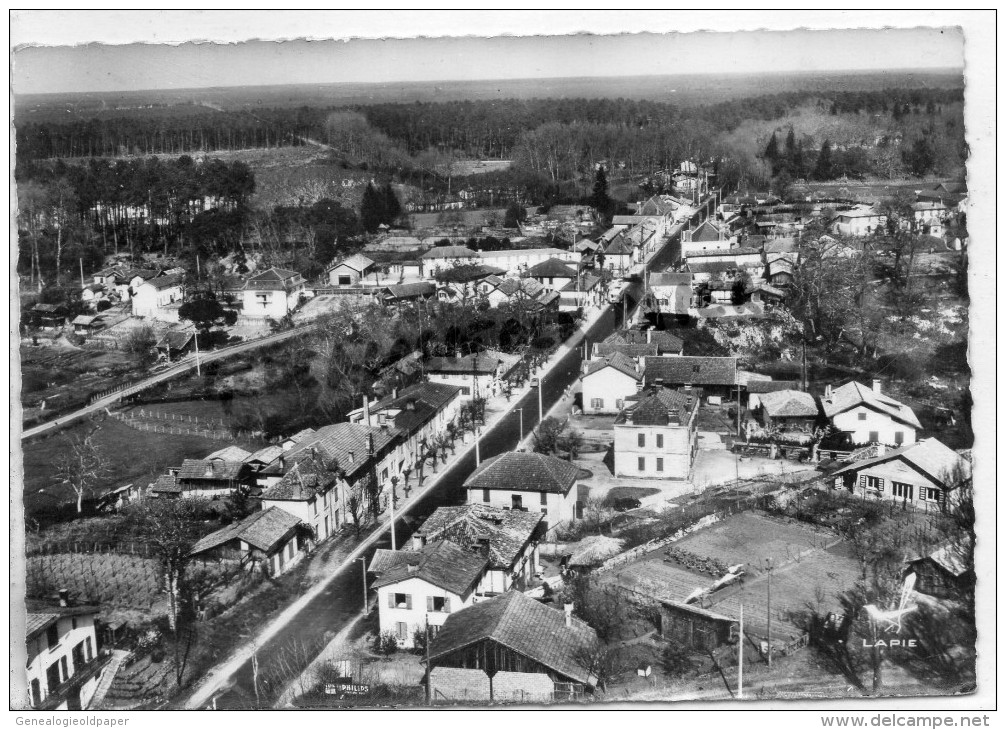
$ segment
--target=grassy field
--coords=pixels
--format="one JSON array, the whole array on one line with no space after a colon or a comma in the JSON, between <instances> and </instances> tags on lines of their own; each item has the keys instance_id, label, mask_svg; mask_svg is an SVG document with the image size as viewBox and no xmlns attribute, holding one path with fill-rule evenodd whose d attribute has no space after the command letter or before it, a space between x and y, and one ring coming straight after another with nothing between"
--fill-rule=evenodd
<instances>
[{"instance_id":1,"label":"grassy field","mask_svg":"<svg viewBox=\"0 0 1006 730\"><path fill-rule=\"evenodd\" d=\"M185 458L200 458L224 446L222 442L195 436L166 435L140 431L106 417L94 437L95 444L106 460L109 477L96 491L101 492L131 483L146 486L171 466L179 466ZM23 445L24 461L24 504L26 513L49 509L57 504L75 500L75 496L70 488L57 482L56 473L58 459L66 448L68 436L86 430L87 424L78 424L48 438L32 441Z\"/></svg>"}]
</instances>

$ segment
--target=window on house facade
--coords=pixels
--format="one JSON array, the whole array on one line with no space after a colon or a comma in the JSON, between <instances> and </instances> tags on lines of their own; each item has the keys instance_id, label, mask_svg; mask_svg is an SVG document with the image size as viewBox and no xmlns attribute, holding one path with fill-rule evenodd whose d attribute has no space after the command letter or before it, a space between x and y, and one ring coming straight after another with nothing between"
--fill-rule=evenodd
<instances>
[{"instance_id":1,"label":"window on house facade","mask_svg":"<svg viewBox=\"0 0 1006 730\"><path fill-rule=\"evenodd\" d=\"M58 688L60 684L60 672L58 663L54 663L46 669L46 675L47 689L49 694L55 692Z\"/></svg>"},{"instance_id":2,"label":"window on house facade","mask_svg":"<svg viewBox=\"0 0 1006 730\"><path fill-rule=\"evenodd\" d=\"M511 508L515 510L523 510L522 497L523 496L515 494L511 496Z\"/></svg>"},{"instance_id":3,"label":"window on house facade","mask_svg":"<svg viewBox=\"0 0 1006 730\"><path fill-rule=\"evenodd\" d=\"M939 502L941 498L942 493L939 488L925 487L920 490L920 500L928 502Z\"/></svg>"},{"instance_id":4,"label":"window on house facade","mask_svg":"<svg viewBox=\"0 0 1006 730\"><path fill-rule=\"evenodd\" d=\"M406 622L396 622L396 637L400 640L408 640L408 626Z\"/></svg>"},{"instance_id":5,"label":"window on house facade","mask_svg":"<svg viewBox=\"0 0 1006 730\"><path fill-rule=\"evenodd\" d=\"M637 446L644 449L646 441L645 434L639 433L637 436Z\"/></svg>"},{"instance_id":6,"label":"window on house facade","mask_svg":"<svg viewBox=\"0 0 1006 730\"><path fill-rule=\"evenodd\" d=\"M39 707L42 701L41 686L39 679L31 679L31 703L33 707Z\"/></svg>"},{"instance_id":7,"label":"window on house facade","mask_svg":"<svg viewBox=\"0 0 1006 730\"><path fill-rule=\"evenodd\" d=\"M48 628L46 634L47 642L47 646L50 650L55 648L59 642L58 623L55 623Z\"/></svg>"},{"instance_id":8,"label":"window on house facade","mask_svg":"<svg viewBox=\"0 0 1006 730\"><path fill-rule=\"evenodd\" d=\"M868 490L878 491L883 491L883 478L865 475L861 477L861 481L864 488Z\"/></svg>"},{"instance_id":9,"label":"window on house facade","mask_svg":"<svg viewBox=\"0 0 1006 730\"><path fill-rule=\"evenodd\" d=\"M645 471L645 457L638 457L637 461L638 471L643 472L641 471Z\"/></svg>"},{"instance_id":10,"label":"window on house facade","mask_svg":"<svg viewBox=\"0 0 1006 730\"><path fill-rule=\"evenodd\" d=\"M389 608L397 608L411 610L412 606L412 597L410 594L400 593L389 593Z\"/></svg>"},{"instance_id":11,"label":"window on house facade","mask_svg":"<svg viewBox=\"0 0 1006 730\"><path fill-rule=\"evenodd\" d=\"M94 655L93 650L91 637L87 637L85 640L85 657L88 662L92 660Z\"/></svg>"},{"instance_id":12,"label":"window on house facade","mask_svg":"<svg viewBox=\"0 0 1006 730\"><path fill-rule=\"evenodd\" d=\"M904 431L896 431L894 434L895 445L899 446L904 443Z\"/></svg>"},{"instance_id":13,"label":"window on house facade","mask_svg":"<svg viewBox=\"0 0 1006 730\"><path fill-rule=\"evenodd\" d=\"M659 448L663 448L664 444L663 434L657 434L656 437L656 447Z\"/></svg>"},{"instance_id":14,"label":"window on house facade","mask_svg":"<svg viewBox=\"0 0 1006 730\"><path fill-rule=\"evenodd\" d=\"M616 399L616 409L621 411L624 407L624 399Z\"/></svg>"},{"instance_id":15,"label":"window on house facade","mask_svg":"<svg viewBox=\"0 0 1006 730\"><path fill-rule=\"evenodd\" d=\"M590 401L590 405L592 409L602 409L604 406L604 400L600 398L591 398Z\"/></svg>"},{"instance_id":16,"label":"window on house facade","mask_svg":"<svg viewBox=\"0 0 1006 730\"><path fill-rule=\"evenodd\" d=\"M857 415L859 421L865 421L867 418L867 414L864 412L859 412Z\"/></svg>"},{"instance_id":17,"label":"window on house facade","mask_svg":"<svg viewBox=\"0 0 1006 730\"><path fill-rule=\"evenodd\" d=\"M317 516L318 508L317 499L312 499L310 502L312 516Z\"/></svg>"},{"instance_id":18,"label":"window on house facade","mask_svg":"<svg viewBox=\"0 0 1006 730\"><path fill-rule=\"evenodd\" d=\"M388 479L388 469L386 468L384 469L383 469L381 473L381 477L382 481Z\"/></svg>"},{"instance_id":19,"label":"window on house facade","mask_svg":"<svg viewBox=\"0 0 1006 730\"><path fill-rule=\"evenodd\" d=\"M874 443L879 442L879 431L869 431L869 442Z\"/></svg>"},{"instance_id":20,"label":"window on house facade","mask_svg":"<svg viewBox=\"0 0 1006 730\"><path fill-rule=\"evenodd\" d=\"M482 500L485 504L490 502L490 490L488 489L483 489L482 492Z\"/></svg>"},{"instance_id":21,"label":"window on house facade","mask_svg":"<svg viewBox=\"0 0 1006 730\"><path fill-rule=\"evenodd\" d=\"M896 498L908 500L913 500L913 485L899 482L892 482L892 495Z\"/></svg>"},{"instance_id":22,"label":"window on house facade","mask_svg":"<svg viewBox=\"0 0 1006 730\"><path fill-rule=\"evenodd\" d=\"M450 601L449 597L441 597L431 596L427 598L427 610L430 612L435 612L450 613Z\"/></svg>"},{"instance_id":23,"label":"window on house facade","mask_svg":"<svg viewBox=\"0 0 1006 730\"><path fill-rule=\"evenodd\" d=\"M661 472L663 471L663 458L657 458L656 461L656 471Z\"/></svg>"},{"instance_id":24,"label":"window on house facade","mask_svg":"<svg viewBox=\"0 0 1006 730\"><path fill-rule=\"evenodd\" d=\"M548 512L547 508L543 507L540 510L541 514L543 515L547 515L548 513Z\"/></svg>"},{"instance_id":25,"label":"window on house facade","mask_svg":"<svg viewBox=\"0 0 1006 730\"><path fill-rule=\"evenodd\" d=\"M65 655L60 658L59 663L63 681L65 682L69 679L70 675L68 667L68 663L67 656Z\"/></svg>"}]
</instances>

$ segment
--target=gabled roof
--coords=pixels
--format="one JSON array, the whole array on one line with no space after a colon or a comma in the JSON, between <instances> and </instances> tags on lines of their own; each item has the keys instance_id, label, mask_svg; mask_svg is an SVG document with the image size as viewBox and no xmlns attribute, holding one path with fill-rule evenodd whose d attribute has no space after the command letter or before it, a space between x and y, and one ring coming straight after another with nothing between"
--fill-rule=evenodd
<instances>
[{"instance_id":1,"label":"gabled roof","mask_svg":"<svg viewBox=\"0 0 1006 730\"><path fill-rule=\"evenodd\" d=\"M604 340L605 343L624 343L637 345L642 344L656 344L658 348L658 354L679 353L683 351L684 343L680 338L665 330L645 330L623 329L617 331Z\"/></svg>"},{"instance_id":2,"label":"gabled roof","mask_svg":"<svg viewBox=\"0 0 1006 730\"><path fill-rule=\"evenodd\" d=\"M205 460L210 460L219 459L224 461L237 462L244 462L250 454L248 451L235 445L229 445L211 453L205 457Z\"/></svg>"},{"instance_id":3,"label":"gabled roof","mask_svg":"<svg viewBox=\"0 0 1006 730\"><path fill-rule=\"evenodd\" d=\"M77 315L71 323L72 325L79 326L88 326L98 321L98 324L101 324L100 319L101 319L100 315Z\"/></svg>"},{"instance_id":4,"label":"gabled roof","mask_svg":"<svg viewBox=\"0 0 1006 730\"><path fill-rule=\"evenodd\" d=\"M170 474L165 474L159 476L150 486L150 492L154 494L180 494L183 490L177 482L176 477Z\"/></svg>"},{"instance_id":5,"label":"gabled roof","mask_svg":"<svg viewBox=\"0 0 1006 730\"><path fill-rule=\"evenodd\" d=\"M266 464L270 464L278 458L284 453L282 447L277 445L269 445L249 455L243 459L244 463L249 464L257 463Z\"/></svg>"},{"instance_id":6,"label":"gabled roof","mask_svg":"<svg viewBox=\"0 0 1006 730\"><path fill-rule=\"evenodd\" d=\"M761 249L750 247L734 247L727 249L716 249L691 251L687 253L687 260L706 258L704 257L730 256L744 256L761 255Z\"/></svg>"},{"instance_id":7,"label":"gabled roof","mask_svg":"<svg viewBox=\"0 0 1006 730\"><path fill-rule=\"evenodd\" d=\"M337 458L340 468L346 473L348 481L353 481L357 475L368 466L369 437L373 437L374 455L383 454L395 441L399 435L397 431L351 423L336 423L321 428L297 442L287 453L289 463L313 458L312 448L328 463Z\"/></svg>"},{"instance_id":8,"label":"gabled roof","mask_svg":"<svg viewBox=\"0 0 1006 730\"><path fill-rule=\"evenodd\" d=\"M155 347L159 349L164 348L171 350L181 350L187 347L194 340L195 336L194 332L190 330L185 330L181 331L170 331L165 333L156 344Z\"/></svg>"},{"instance_id":9,"label":"gabled roof","mask_svg":"<svg viewBox=\"0 0 1006 730\"><path fill-rule=\"evenodd\" d=\"M371 587L374 589L412 579L422 580L435 586L463 597L469 594L483 575L489 564L488 558L484 555L470 551L448 540L428 544L419 550L405 552L404 560L380 573ZM374 570L373 562L370 570Z\"/></svg>"},{"instance_id":10,"label":"gabled roof","mask_svg":"<svg viewBox=\"0 0 1006 730\"><path fill-rule=\"evenodd\" d=\"M146 281L140 286L149 286L159 291L165 289L175 286L179 286L184 281L185 273L176 273L174 274L166 274Z\"/></svg>"},{"instance_id":11,"label":"gabled roof","mask_svg":"<svg viewBox=\"0 0 1006 730\"><path fill-rule=\"evenodd\" d=\"M239 479L244 464L240 461L206 460L185 459L177 474L178 480L195 481L201 480L220 481L230 481Z\"/></svg>"},{"instance_id":12,"label":"gabled roof","mask_svg":"<svg viewBox=\"0 0 1006 730\"><path fill-rule=\"evenodd\" d=\"M314 459L303 459L295 463L279 481L266 489L261 496L264 501L309 501L319 494L323 494L336 480L335 475L327 470Z\"/></svg>"},{"instance_id":13,"label":"gabled roof","mask_svg":"<svg viewBox=\"0 0 1006 730\"><path fill-rule=\"evenodd\" d=\"M967 550L963 542L951 542L941 547L922 560L928 559L952 575L959 578L972 569L969 559Z\"/></svg>"},{"instance_id":14,"label":"gabled roof","mask_svg":"<svg viewBox=\"0 0 1006 730\"><path fill-rule=\"evenodd\" d=\"M406 564L411 551L407 550L392 550L379 548L375 552L370 564L367 569L369 572L380 575L401 565Z\"/></svg>"},{"instance_id":15,"label":"gabled roof","mask_svg":"<svg viewBox=\"0 0 1006 730\"><path fill-rule=\"evenodd\" d=\"M225 527L202 538L193 547L189 554L196 554L216 548L235 540L242 540L255 548L264 552L270 552L292 533L301 522L298 518L286 511L276 507L271 507L251 514L239 522Z\"/></svg>"},{"instance_id":16,"label":"gabled roof","mask_svg":"<svg viewBox=\"0 0 1006 730\"><path fill-rule=\"evenodd\" d=\"M499 353L483 352L462 357L433 357L426 359L425 370L431 372L469 374L475 373L480 374L494 374L501 365L505 374L516 365L520 358L513 360L509 357L504 357Z\"/></svg>"},{"instance_id":17,"label":"gabled roof","mask_svg":"<svg viewBox=\"0 0 1006 730\"><path fill-rule=\"evenodd\" d=\"M911 408L881 393L876 393L869 387L853 381L833 390L831 398L823 398L822 403L826 417L831 418L851 409L862 405L884 414L902 423L921 429L921 425Z\"/></svg>"},{"instance_id":18,"label":"gabled roof","mask_svg":"<svg viewBox=\"0 0 1006 730\"><path fill-rule=\"evenodd\" d=\"M437 413L461 393L461 386L440 383L424 382L410 386L402 391L397 397L389 396L382 399L370 407L372 418L384 411L398 411L391 419L396 430L410 436L434 419Z\"/></svg>"},{"instance_id":19,"label":"gabled roof","mask_svg":"<svg viewBox=\"0 0 1006 730\"><path fill-rule=\"evenodd\" d=\"M763 393L759 398L765 413L772 417L813 417L818 415L818 408L815 398L808 393L797 390L782 390Z\"/></svg>"},{"instance_id":20,"label":"gabled roof","mask_svg":"<svg viewBox=\"0 0 1006 730\"><path fill-rule=\"evenodd\" d=\"M385 298L400 300L403 299L411 299L421 297L430 297L434 295L436 291L436 285L432 282L414 282L416 283L397 284L386 286L382 291L386 294Z\"/></svg>"},{"instance_id":21,"label":"gabled roof","mask_svg":"<svg viewBox=\"0 0 1006 730\"><path fill-rule=\"evenodd\" d=\"M871 466L895 460L900 460L920 471L934 481L942 483L944 475L951 474L956 466L970 474L970 464L961 456L935 438L928 438L913 444L889 451L880 456L853 462L835 471L834 476L850 472L854 473Z\"/></svg>"},{"instance_id":22,"label":"gabled roof","mask_svg":"<svg viewBox=\"0 0 1006 730\"><path fill-rule=\"evenodd\" d=\"M563 612L547 606L514 589L500 596L475 604L449 616L430 644L429 655L431 664L435 664L438 659L479 642L488 640L498 643L560 675L582 683L593 683L594 677L583 665L582 654L594 647L597 641L597 633L580 619L572 618L570 626L566 626Z\"/></svg>"},{"instance_id":23,"label":"gabled roof","mask_svg":"<svg viewBox=\"0 0 1006 730\"><path fill-rule=\"evenodd\" d=\"M468 550L482 550L488 542L488 558L491 567L506 570L510 569L522 554L526 545L536 537L536 532L544 517L540 513L504 509L481 504L469 504L461 506L438 507L416 531L415 535L424 538L428 541L449 540Z\"/></svg>"},{"instance_id":24,"label":"gabled roof","mask_svg":"<svg viewBox=\"0 0 1006 730\"><path fill-rule=\"evenodd\" d=\"M615 425L652 426L687 426L692 411L698 407L698 400L694 395L686 394L666 388L660 388L653 392L642 396L634 405L630 404L616 417Z\"/></svg>"},{"instance_id":25,"label":"gabled roof","mask_svg":"<svg viewBox=\"0 0 1006 730\"><path fill-rule=\"evenodd\" d=\"M527 276L535 278L541 278L545 277L552 278L558 277L575 279L578 276L576 270L572 268L562 261L555 258L551 258L528 269Z\"/></svg>"},{"instance_id":26,"label":"gabled roof","mask_svg":"<svg viewBox=\"0 0 1006 730\"><path fill-rule=\"evenodd\" d=\"M768 393L778 391L799 390L799 381L793 381L757 380L749 380L746 384L747 392L754 394Z\"/></svg>"},{"instance_id":27,"label":"gabled roof","mask_svg":"<svg viewBox=\"0 0 1006 730\"><path fill-rule=\"evenodd\" d=\"M618 350L599 359L588 362L584 377L592 375L606 368L612 368L628 376L637 381L642 379L642 373L637 370L636 363L628 356Z\"/></svg>"},{"instance_id":28,"label":"gabled roof","mask_svg":"<svg viewBox=\"0 0 1006 730\"><path fill-rule=\"evenodd\" d=\"M75 616L100 613L100 606L85 604L80 605L62 606L50 601L29 598L25 600L26 616L26 640L30 641L33 637L38 636L61 618L71 616Z\"/></svg>"},{"instance_id":29,"label":"gabled roof","mask_svg":"<svg viewBox=\"0 0 1006 730\"><path fill-rule=\"evenodd\" d=\"M618 255L630 255L634 252L634 247L631 241L627 238L623 232L619 232L608 244L604 251L605 256Z\"/></svg>"},{"instance_id":30,"label":"gabled roof","mask_svg":"<svg viewBox=\"0 0 1006 730\"><path fill-rule=\"evenodd\" d=\"M458 246L449 246L435 247L423 254L421 258L426 259L460 259L477 258L479 254L475 251L464 246Z\"/></svg>"},{"instance_id":31,"label":"gabled roof","mask_svg":"<svg viewBox=\"0 0 1006 730\"><path fill-rule=\"evenodd\" d=\"M361 254L355 254L337 263L333 263L329 268L330 271L343 266L350 268L360 273L364 272L374 264L374 261ZM417 238L416 243L420 243Z\"/></svg>"},{"instance_id":32,"label":"gabled roof","mask_svg":"<svg viewBox=\"0 0 1006 730\"><path fill-rule=\"evenodd\" d=\"M688 271L693 274L710 274L723 273L734 270L738 268L737 264L733 262L721 261L715 262L698 262L700 263L691 262L687 263Z\"/></svg>"},{"instance_id":33,"label":"gabled roof","mask_svg":"<svg viewBox=\"0 0 1006 730\"><path fill-rule=\"evenodd\" d=\"M736 357L712 357L683 356L679 357L645 357L644 371L647 383L653 383L657 379L662 379L665 385L689 384L696 385L735 385L737 381Z\"/></svg>"},{"instance_id":34,"label":"gabled roof","mask_svg":"<svg viewBox=\"0 0 1006 730\"><path fill-rule=\"evenodd\" d=\"M692 231L691 241L702 242L707 242L724 240L724 236L719 228L708 219Z\"/></svg>"},{"instance_id":35,"label":"gabled roof","mask_svg":"<svg viewBox=\"0 0 1006 730\"><path fill-rule=\"evenodd\" d=\"M249 277L243 288L245 289L268 290L287 291L295 285L303 281L301 274L295 271L273 267Z\"/></svg>"},{"instance_id":36,"label":"gabled roof","mask_svg":"<svg viewBox=\"0 0 1006 730\"><path fill-rule=\"evenodd\" d=\"M571 463L548 455L530 452L506 452L483 462L468 478L463 485L467 489L480 489L555 493L565 495L572 489L576 482L579 471L578 467Z\"/></svg>"},{"instance_id":37,"label":"gabled roof","mask_svg":"<svg viewBox=\"0 0 1006 730\"><path fill-rule=\"evenodd\" d=\"M628 343L620 338L613 339L610 337L600 343L595 343L594 348L594 352L596 356L602 358L616 353L620 353L630 358L639 358L649 356L655 356L659 355L657 343L638 343L640 344Z\"/></svg>"}]
</instances>

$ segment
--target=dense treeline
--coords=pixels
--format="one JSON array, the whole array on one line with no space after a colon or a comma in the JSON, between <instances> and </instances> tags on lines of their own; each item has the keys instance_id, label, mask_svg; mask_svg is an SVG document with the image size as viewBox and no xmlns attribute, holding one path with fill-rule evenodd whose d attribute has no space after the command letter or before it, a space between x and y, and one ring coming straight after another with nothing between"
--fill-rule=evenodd
<instances>
[{"instance_id":1,"label":"dense treeline","mask_svg":"<svg viewBox=\"0 0 1006 730\"><path fill-rule=\"evenodd\" d=\"M718 131L731 130L747 119L776 119L812 99L825 100L835 113L886 113L896 109L898 113L962 101L963 89L890 89L879 91L793 92L738 99L710 105L683 108L668 103L625 99L521 99L381 104L355 107L370 125L412 155L427 149L454 150L473 157L508 159L524 133L550 123L608 125L630 129L673 126L683 122L708 124ZM158 118L121 116L57 123L48 122L16 124L20 159L192 152L304 144L306 138L329 142L334 107L302 107L167 115Z\"/></svg>"}]
</instances>

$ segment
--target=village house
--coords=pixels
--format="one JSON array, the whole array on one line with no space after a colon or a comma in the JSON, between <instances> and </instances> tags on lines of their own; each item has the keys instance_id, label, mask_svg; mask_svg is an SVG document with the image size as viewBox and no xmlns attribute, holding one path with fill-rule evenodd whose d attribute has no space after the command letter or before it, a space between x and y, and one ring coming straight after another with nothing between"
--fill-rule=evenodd
<instances>
[{"instance_id":1,"label":"village house","mask_svg":"<svg viewBox=\"0 0 1006 730\"><path fill-rule=\"evenodd\" d=\"M622 232L618 232L605 246L603 253L603 268L619 275L623 275L628 272L637 260L637 250L628 237Z\"/></svg>"},{"instance_id":2,"label":"village house","mask_svg":"<svg viewBox=\"0 0 1006 730\"><path fill-rule=\"evenodd\" d=\"M480 263L478 252L461 245L451 245L434 247L421 256L422 276L427 279L434 279L438 271L444 271L460 265Z\"/></svg>"},{"instance_id":3,"label":"village house","mask_svg":"<svg viewBox=\"0 0 1006 730\"><path fill-rule=\"evenodd\" d=\"M543 248L498 250L496 251L482 251L478 253L479 262L485 265L500 269L510 276L521 276L531 268L550 260L554 259L575 267L578 263L581 257L576 251L550 247Z\"/></svg>"},{"instance_id":4,"label":"village house","mask_svg":"<svg viewBox=\"0 0 1006 730\"><path fill-rule=\"evenodd\" d=\"M973 589L976 578L972 559L966 546L962 541L946 543L931 554L908 562L906 573L914 573L916 577L914 591L942 599L958 599Z\"/></svg>"},{"instance_id":5,"label":"village house","mask_svg":"<svg viewBox=\"0 0 1006 730\"><path fill-rule=\"evenodd\" d=\"M78 315L71 323L75 334L86 337L91 335L104 327L104 321L101 315Z\"/></svg>"},{"instance_id":6,"label":"village house","mask_svg":"<svg viewBox=\"0 0 1006 730\"><path fill-rule=\"evenodd\" d=\"M648 278L647 283L657 309L662 313L686 315L692 303L693 289L692 274L688 272L662 272L651 274Z\"/></svg>"},{"instance_id":7,"label":"village house","mask_svg":"<svg viewBox=\"0 0 1006 730\"><path fill-rule=\"evenodd\" d=\"M26 669L29 704L35 710L86 710L97 688L108 657L100 655L95 620L100 608L94 605L71 605L68 592L60 590L58 602L26 600L26 638L27 660Z\"/></svg>"},{"instance_id":8,"label":"village house","mask_svg":"<svg viewBox=\"0 0 1006 730\"><path fill-rule=\"evenodd\" d=\"M945 223L950 214L950 210L943 202L933 201L922 201L912 204L912 226L918 232L934 236L943 236L945 232Z\"/></svg>"},{"instance_id":9,"label":"village house","mask_svg":"<svg viewBox=\"0 0 1006 730\"><path fill-rule=\"evenodd\" d=\"M616 476L673 479L689 479L698 447L697 426L699 398L694 394L655 386L628 403L614 421L614 462Z\"/></svg>"},{"instance_id":10,"label":"village house","mask_svg":"<svg viewBox=\"0 0 1006 730\"><path fill-rule=\"evenodd\" d=\"M412 548L416 550L436 541L449 540L468 551L488 557L488 563L475 591L475 601L498 595L512 588L523 591L527 589L539 571L539 544L548 529L548 523L544 515L536 511L526 511L500 508L479 503L460 506L439 507L417 530L412 536Z\"/></svg>"},{"instance_id":11,"label":"village house","mask_svg":"<svg viewBox=\"0 0 1006 730\"><path fill-rule=\"evenodd\" d=\"M872 388L853 381L837 388L827 386L822 401L824 413L836 430L847 435L852 444L878 443L896 446L912 444L916 441L916 430L922 427L912 409L882 393L881 381L874 378Z\"/></svg>"},{"instance_id":12,"label":"village house","mask_svg":"<svg viewBox=\"0 0 1006 730\"><path fill-rule=\"evenodd\" d=\"M616 351L596 359L592 359L584 364L584 372L581 377L582 389L582 406L584 415L615 414L624 408L626 399L637 392L642 382L643 376L642 369L635 359Z\"/></svg>"},{"instance_id":13,"label":"village house","mask_svg":"<svg viewBox=\"0 0 1006 730\"><path fill-rule=\"evenodd\" d=\"M516 371L521 361L519 355L510 355L489 350L465 356L427 358L423 368L430 382L459 386L464 400L470 400L476 397L489 397L500 393Z\"/></svg>"},{"instance_id":14,"label":"village house","mask_svg":"<svg viewBox=\"0 0 1006 730\"><path fill-rule=\"evenodd\" d=\"M374 262L367 257L360 254L355 254L345 259L331 264L327 271L329 283L333 286L353 286L361 283L374 266Z\"/></svg>"},{"instance_id":15,"label":"village house","mask_svg":"<svg viewBox=\"0 0 1006 730\"><path fill-rule=\"evenodd\" d=\"M281 508L263 505L263 509L253 513L239 522L228 525L200 539L190 551L190 555L210 558L239 560L244 565L250 567L260 566L271 577L278 577L300 562L306 553L307 543L304 526L300 519Z\"/></svg>"},{"instance_id":16,"label":"village house","mask_svg":"<svg viewBox=\"0 0 1006 730\"><path fill-rule=\"evenodd\" d=\"M683 357L646 357L644 361L644 383L648 386L659 384L672 389L693 387L702 388L705 393L713 398L731 398L737 395L738 382L737 359L732 357L681 356Z\"/></svg>"},{"instance_id":17,"label":"village house","mask_svg":"<svg viewBox=\"0 0 1006 730\"><path fill-rule=\"evenodd\" d=\"M67 309L63 304L37 303L32 307L31 314L32 324L42 330L52 330L61 328L65 325L67 318Z\"/></svg>"},{"instance_id":18,"label":"village house","mask_svg":"<svg viewBox=\"0 0 1006 730\"><path fill-rule=\"evenodd\" d=\"M768 284L778 289L783 289L792 285L795 280L794 273L796 265L796 260L794 254L774 254L766 257L767 262L765 270L765 279Z\"/></svg>"},{"instance_id":19,"label":"village house","mask_svg":"<svg viewBox=\"0 0 1006 730\"><path fill-rule=\"evenodd\" d=\"M855 208L837 213L828 223L829 230L834 234L860 237L872 235L883 229L887 221L886 215L878 212L871 206L860 205Z\"/></svg>"},{"instance_id":20,"label":"village house","mask_svg":"<svg viewBox=\"0 0 1006 730\"><path fill-rule=\"evenodd\" d=\"M473 604L476 589L490 561L485 555L467 550L447 539L428 544L416 550L393 551L377 549L368 570L378 576L371 587L377 591L377 602L381 632L391 632L397 639L400 647L409 649L415 646L414 638L417 632L425 633L428 627L431 637L435 635L451 614Z\"/></svg>"},{"instance_id":21,"label":"village house","mask_svg":"<svg viewBox=\"0 0 1006 730\"><path fill-rule=\"evenodd\" d=\"M146 281L137 287L131 301L131 307L133 316L177 322L178 318L177 307L184 299L184 272L175 274L165 274Z\"/></svg>"},{"instance_id":22,"label":"village house","mask_svg":"<svg viewBox=\"0 0 1006 730\"><path fill-rule=\"evenodd\" d=\"M724 262L730 263L739 269L748 269L759 268L763 266L763 257L761 249L746 247L733 247L725 249L716 249L692 251L685 255L688 264L697 263Z\"/></svg>"},{"instance_id":23,"label":"village house","mask_svg":"<svg viewBox=\"0 0 1006 730\"><path fill-rule=\"evenodd\" d=\"M550 529L575 519L578 496L577 487L579 469L572 463L548 455L531 452L507 452L482 462L464 483L468 504L482 504L509 509L541 513Z\"/></svg>"},{"instance_id":24,"label":"village house","mask_svg":"<svg viewBox=\"0 0 1006 730\"><path fill-rule=\"evenodd\" d=\"M844 488L853 492L920 508L941 508L956 498L955 491L959 486L956 479L970 477L970 462L934 438L928 438L890 451L882 447L879 456L849 463L832 472L836 488Z\"/></svg>"},{"instance_id":25,"label":"village house","mask_svg":"<svg viewBox=\"0 0 1006 730\"><path fill-rule=\"evenodd\" d=\"M558 305L559 311L572 312L582 308L596 306L602 302L602 277L584 271L578 276L577 280L569 282L557 292L559 296ZM554 293L551 289L547 293Z\"/></svg>"},{"instance_id":26,"label":"village house","mask_svg":"<svg viewBox=\"0 0 1006 730\"><path fill-rule=\"evenodd\" d=\"M194 330L185 329L187 330L174 330L166 332L155 344L155 349L167 359L172 360L185 355L193 351L195 347L195 339L196 335Z\"/></svg>"},{"instance_id":27,"label":"village house","mask_svg":"<svg viewBox=\"0 0 1006 730\"><path fill-rule=\"evenodd\" d=\"M766 428L777 428L783 431L789 431L808 430L814 428L819 416L819 411L817 403L814 397L808 393L797 390L782 390L759 394L757 398L759 404L757 410Z\"/></svg>"},{"instance_id":28,"label":"village house","mask_svg":"<svg viewBox=\"0 0 1006 730\"><path fill-rule=\"evenodd\" d=\"M740 272L736 264L729 262L699 262L693 259L686 266L687 272L691 277L693 287L712 282L718 282L722 283L735 281Z\"/></svg>"},{"instance_id":29,"label":"village house","mask_svg":"<svg viewBox=\"0 0 1006 730\"><path fill-rule=\"evenodd\" d=\"M695 228L681 232L681 258L686 258L699 251L725 250L730 248L734 243L733 239L724 229L708 219Z\"/></svg>"},{"instance_id":30,"label":"village house","mask_svg":"<svg viewBox=\"0 0 1006 730\"><path fill-rule=\"evenodd\" d=\"M247 318L270 318L276 320L281 319L294 310L300 303L302 296L306 296L306 284L302 275L294 271L274 267L250 277L243 287L243 316Z\"/></svg>"},{"instance_id":31,"label":"village house","mask_svg":"<svg viewBox=\"0 0 1006 730\"><path fill-rule=\"evenodd\" d=\"M457 422L462 400L462 386L431 382L421 382L400 390L394 389L391 395L348 413L348 420L352 423L383 427L389 425L398 432L401 442L399 447L405 455L406 464L411 466L424 452L424 445L432 445L437 437L446 433L448 424Z\"/></svg>"},{"instance_id":32,"label":"village house","mask_svg":"<svg viewBox=\"0 0 1006 730\"><path fill-rule=\"evenodd\" d=\"M214 499L232 494L236 490L250 485L249 471L239 457L232 460L219 456L217 451L204 459L185 459L180 467L168 469L167 478L159 478L151 487L151 495L163 497L205 497Z\"/></svg>"},{"instance_id":33,"label":"village house","mask_svg":"<svg viewBox=\"0 0 1006 730\"><path fill-rule=\"evenodd\" d=\"M297 518L301 523L310 528L313 542L322 542L339 530L343 523L344 492L337 473L333 473L320 459L305 458L298 461L276 482L263 491L261 497L263 510L275 507Z\"/></svg>"},{"instance_id":34,"label":"village house","mask_svg":"<svg viewBox=\"0 0 1006 730\"><path fill-rule=\"evenodd\" d=\"M791 380L753 379L748 379L743 382L744 389L747 394L746 405L749 410L755 411L761 408L761 397L765 394L780 391L800 391L800 382ZM743 377L739 373L739 378Z\"/></svg>"},{"instance_id":35,"label":"village house","mask_svg":"<svg viewBox=\"0 0 1006 730\"><path fill-rule=\"evenodd\" d=\"M378 290L374 295L376 301L384 306L395 306L412 302L423 302L435 297L437 293L437 286L432 282L424 282L419 282L387 285Z\"/></svg>"},{"instance_id":36,"label":"village house","mask_svg":"<svg viewBox=\"0 0 1006 730\"><path fill-rule=\"evenodd\" d=\"M573 605L569 604L558 610L526 596L517 590L509 592L450 615L431 642L428 652L432 693L435 699L483 699L488 700L551 701L560 690L572 699L597 684L588 657L598 644L596 632L587 624L572 616Z\"/></svg>"}]
</instances>

